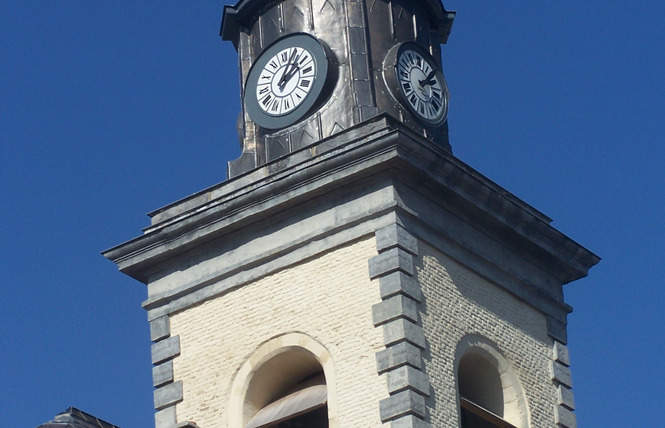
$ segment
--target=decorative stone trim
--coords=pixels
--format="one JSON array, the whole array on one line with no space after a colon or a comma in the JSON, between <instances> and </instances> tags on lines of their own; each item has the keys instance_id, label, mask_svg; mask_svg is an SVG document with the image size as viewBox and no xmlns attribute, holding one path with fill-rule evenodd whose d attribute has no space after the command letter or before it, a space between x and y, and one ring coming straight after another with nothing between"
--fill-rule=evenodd
<instances>
[{"instance_id":1,"label":"decorative stone trim","mask_svg":"<svg viewBox=\"0 0 665 428\"><path fill-rule=\"evenodd\" d=\"M151 358L153 366L153 386L157 389L153 390L154 406L156 410L155 417L155 428L196 427L196 425L186 422L176 425L177 421L175 405L183 400L183 388L182 381L174 382L173 359L180 355L180 336L171 336L169 316L161 316L150 321L150 335L153 342L151 349Z\"/></svg>"},{"instance_id":2,"label":"decorative stone trim","mask_svg":"<svg viewBox=\"0 0 665 428\"><path fill-rule=\"evenodd\" d=\"M554 346L554 360L562 364L567 367L571 366L570 365L570 358L568 348L563 344L555 341Z\"/></svg>"},{"instance_id":3,"label":"decorative stone trim","mask_svg":"<svg viewBox=\"0 0 665 428\"><path fill-rule=\"evenodd\" d=\"M567 367L555 361L553 361L551 365L551 369L552 379L556 382L565 386L572 389L572 377L570 368Z\"/></svg>"},{"instance_id":4,"label":"decorative stone trim","mask_svg":"<svg viewBox=\"0 0 665 428\"><path fill-rule=\"evenodd\" d=\"M559 404L571 410L575 410L574 397L573 391L562 385L559 385L558 390L558 404Z\"/></svg>"},{"instance_id":5,"label":"decorative stone trim","mask_svg":"<svg viewBox=\"0 0 665 428\"><path fill-rule=\"evenodd\" d=\"M568 348L562 343L555 341L553 348L553 360L551 366L551 371L552 379L557 388L557 404L555 410L555 422L559 427L566 428L576 428L576 418L573 412L575 408L573 391L571 390L572 386L572 378L570 368L570 360Z\"/></svg>"},{"instance_id":6,"label":"decorative stone trim","mask_svg":"<svg viewBox=\"0 0 665 428\"><path fill-rule=\"evenodd\" d=\"M420 321L418 303L422 301L422 293L416 280L412 277L415 271L414 256L418 254L418 240L400 225L394 223L376 231L376 243L379 254L369 261L369 274L372 279L378 279L382 301L372 307L373 324L377 327L383 327L385 349L376 353L377 368L378 374L386 374L389 397L380 401L380 417L382 422L390 424L391 428L429 428L430 424L424 421L426 414L425 397L429 396L431 387L427 376L423 369L422 351L426 346L425 334Z\"/></svg>"},{"instance_id":7,"label":"decorative stone trim","mask_svg":"<svg viewBox=\"0 0 665 428\"><path fill-rule=\"evenodd\" d=\"M402 416L413 415L423 418L425 417L425 400L423 396L411 390L407 390L395 394L386 399L380 401L380 414L382 422L387 422Z\"/></svg>"},{"instance_id":8,"label":"decorative stone trim","mask_svg":"<svg viewBox=\"0 0 665 428\"><path fill-rule=\"evenodd\" d=\"M153 386L158 387L173 381L174 380L173 365L173 361L167 361L167 362L154 366L152 371L153 373Z\"/></svg>"},{"instance_id":9,"label":"decorative stone trim","mask_svg":"<svg viewBox=\"0 0 665 428\"><path fill-rule=\"evenodd\" d=\"M175 336L164 339L159 342L153 344L151 348L152 364L156 365L167 360L172 359L180 354L180 347L179 336Z\"/></svg>"},{"instance_id":10,"label":"decorative stone trim","mask_svg":"<svg viewBox=\"0 0 665 428\"><path fill-rule=\"evenodd\" d=\"M576 418L575 414L571 411L561 406L557 406L555 413L555 423L560 427L573 428L577 428L576 422Z\"/></svg>"},{"instance_id":11,"label":"decorative stone trim","mask_svg":"<svg viewBox=\"0 0 665 428\"><path fill-rule=\"evenodd\" d=\"M179 402L183 400L183 391L182 380L177 382L173 382L154 390L154 403L155 409L160 410L167 407L172 406Z\"/></svg>"},{"instance_id":12,"label":"decorative stone trim","mask_svg":"<svg viewBox=\"0 0 665 428\"><path fill-rule=\"evenodd\" d=\"M157 342L161 340L170 336L170 320L169 316L162 316L155 319L150 322L150 333L152 342Z\"/></svg>"}]
</instances>

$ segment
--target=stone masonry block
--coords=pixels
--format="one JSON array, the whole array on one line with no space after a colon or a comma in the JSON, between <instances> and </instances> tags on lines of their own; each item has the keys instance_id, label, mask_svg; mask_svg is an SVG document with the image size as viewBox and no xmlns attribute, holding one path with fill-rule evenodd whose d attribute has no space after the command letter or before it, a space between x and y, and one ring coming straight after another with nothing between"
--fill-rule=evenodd
<instances>
[{"instance_id":1,"label":"stone masonry block","mask_svg":"<svg viewBox=\"0 0 665 428\"><path fill-rule=\"evenodd\" d=\"M425 335L423 329L419 326L410 321L403 319L398 319L383 325L384 343L387 346L404 341L412 343L422 349L424 349L426 345Z\"/></svg>"},{"instance_id":2,"label":"stone masonry block","mask_svg":"<svg viewBox=\"0 0 665 428\"><path fill-rule=\"evenodd\" d=\"M558 341L564 344L568 343L567 342L567 331L566 324L563 322L550 316L547 316L546 321L547 331L549 336Z\"/></svg>"},{"instance_id":3,"label":"stone masonry block","mask_svg":"<svg viewBox=\"0 0 665 428\"><path fill-rule=\"evenodd\" d=\"M570 362L569 351L567 347L559 342L555 341L554 344L554 360L566 366L570 366Z\"/></svg>"},{"instance_id":4,"label":"stone masonry block","mask_svg":"<svg viewBox=\"0 0 665 428\"><path fill-rule=\"evenodd\" d=\"M175 406L171 406L158 411L155 414L155 428L173 428L176 422L176 415Z\"/></svg>"},{"instance_id":5,"label":"stone masonry block","mask_svg":"<svg viewBox=\"0 0 665 428\"><path fill-rule=\"evenodd\" d=\"M552 379L557 382L572 389L572 379L571 370L567 367L557 362L552 362L551 367L551 371Z\"/></svg>"},{"instance_id":6,"label":"stone masonry block","mask_svg":"<svg viewBox=\"0 0 665 428\"><path fill-rule=\"evenodd\" d=\"M400 248L392 248L374 257L369 260L369 271L371 279L397 271L401 271L409 275L413 275L414 271L414 267L413 256Z\"/></svg>"},{"instance_id":7,"label":"stone masonry block","mask_svg":"<svg viewBox=\"0 0 665 428\"><path fill-rule=\"evenodd\" d=\"M418 302L422 301L422 293L420 287L415 279L408 275L402 272L393 272L393 273L383 276L379 280L380 291L382 299L386 299L394 295L401 294L406 296Z\"/></svg>"},{"instance_id":8,"label":"stone masonry block","mask_svg":"<svg viewBox=\"0 0 665 428\"><path fill-rule=\"evenodd\" d=\"M430 424L419 418L412 415L407 416L403 417L394 420L390 422L390 428L431 428Z\"/></svg>"},{"instance_id":9,"label":"stone masonry block","mask_svg":"<svg viewBox=\"0 0 665 428\"><path fill-rule=\"evenodd\" d=\"M427 375L421 371L410 366L403 366L387 372L387 381L389 393L393 394L402 390L409 389L428 397L430 393L430 384Z\"/></svg>"},{"instance_id":10,"label":"stone masonry block","mask_svg":"<svg viewBox=\"0 0 665 428\"><path fill-rule=\"evenodd\" d=\"M417 239L403 228L403 227L397 224L393 224L381 229L376 232L377 249L378 253L394 247L398 247L414 255L418 255L418 246Z\"/></svg>"},{"instance_id":11,"label":"stone masonry block","mask_svg":"<svg viewBox=\"0 0 665 428\"><path fill-rule=\"evenodd\" d=\"M414 415L424 417L426 409L424 397L410 390L406 390L380 401L380 417L383 423L407 415Z\"/></svg>"},{"instance_id":12,"label":"stone masonry block","mask_svg":"<svg viewBox=\"0 0 665 428\"><path fill-rule=\"evenodd\" d=\"M158 365L153 366L153 386L158 387L170 382L174 381L173 361L168 361Z\"/></svg>"},{"instance_id":13,"label":"stone masonry block","mask_svg":"<svg viewBox=\"0 0 665 428\"><path fill-rule=\"evenodd\" d=\"M173 336L153 344L151 348L152 364L155 365L172 358L180 354L180 340L179 336Z\"/></svg>"},{"instance_id":14,"label":"stone masonry block","mask_svg":"<svg viewBox=\"0 0 665 428\"><path fill-rule=\"evenodd\" d=\"M409 365L418 369L422 368L422 359L420 349L408 342L402 342L391 346L386 349L376 353L377 365L377 370L380 374L390 369L406 365Z\"/></svg>"},{"instance_id":15,"label":"stone masonry block","mask_svg":"<svg viewBox=\"0 0 665 428\"><path fill-rule=\"evenodd\" d=\"M160 410L167 407L175 404L183 400L183 391L182 380L177 382L171 383L159 388L154 390L154 403L155 409Z\"/></svg>"},{"instance_id":16,"label":"stone masonry block","mask_svg":"<svg viewBox=\"0 0 665 428\"><path fill-rule=\"evenodd\" d=\"M170 319L168 315L166 315L155 319L150 322L150 331L151 341L156 342L162 339L166 338L170 336Z\"/></svg>"},{"instance_id":17,"label":"stone masonry block","mask_svg":"<svg viewBox=\"0 0 665 428\"><path fill-rule=\"evenodd\" d=\"M384 346L390 346L405 341L412 344L421 349L425 349L426 345L426 340L423 328L419 325L403 318L384 324Z\"/></svg>"},{"instance_id":18,"label":"stone masonry block","mask_svg":"<svg viewBox=\"0 0 665 428\"><path fill-rule=\"evenodd\" d=\"M415 301L400 295L392 297L377 304L373 305L372 310L373 321L375 326L378 326L387 322L400 318L405 318L417 323L418 321L418 309Z\"/></svg>"},{"instance_id":19,"label":"stone masonry block","mask_svg":"<svg viewBox=\"0 0 665 428\"><path fill-rule=\"evenodd\" d=\"M573 411L575 408L573 391L562 385L558 385L558 404L559 404Z\"/></svg>"},{"instance_id":20,"label":"stone masonry block","mask_svg":"<svg viewBox=\"0 0 665 428\"><path fill-rule=\"evenodd\" d=\"M560 427L571 428L575 428L577 427L575 414L571 411L561 406L556 406L555 413L555 423Z\"/></svg>"}]
</instances>

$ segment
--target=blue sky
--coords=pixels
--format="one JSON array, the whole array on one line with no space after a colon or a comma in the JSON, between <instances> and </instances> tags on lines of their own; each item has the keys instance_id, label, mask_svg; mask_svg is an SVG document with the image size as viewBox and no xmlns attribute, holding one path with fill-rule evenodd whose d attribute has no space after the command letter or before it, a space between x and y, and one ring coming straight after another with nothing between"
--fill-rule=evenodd
<instances>
[{"instance_id":1,"label":"blue sky","mask_svg":"<svg viewBox=\"0 0 665 428\"><path fill-rule=\"evenodd\" d=\"M148 325L141 303L146 297L145 286L122 275L99 252L139 235L148 222L145 213L224 180L226 163L240 154L234 127L240 101L235 50L217 36L224 1L4 0L0 5L0 174L1 180L0 253L0 412L16 426L35 427L71 404L125 428L152 426L153 417ZM646 0L629 3L610 0L542 2L519 0L504 2L447 0L445 6L458 12L442 61L452 96L449 119L452 148L457 157L554 219L553 225L603 258L587 278L565 287L566 299L575 309L569 318L569 335L578 422L583 427L662 425L662 386L665 382L665 291L661 258L665 255L664 139L665 133L665 1Z\"/></svg>"}]
</instances>

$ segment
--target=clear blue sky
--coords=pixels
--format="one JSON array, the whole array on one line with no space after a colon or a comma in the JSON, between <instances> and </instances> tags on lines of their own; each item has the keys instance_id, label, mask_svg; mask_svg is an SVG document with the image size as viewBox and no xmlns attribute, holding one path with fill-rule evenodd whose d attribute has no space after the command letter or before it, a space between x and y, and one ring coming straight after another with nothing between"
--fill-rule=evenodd
<instances>
[{"instance_id":1,"label":"clear blue sky","mask_svg":"<svg viewBox=\"0 0 665 428\"><path fill-rule=\"evenodd\" d=\"M153 425L149 328L141 303L146 298L145 286L122 275L99 252L136 236L148 222L145 213L224 180L226 162L240 155L234 127L240 101L235 50L217 36L224 1L3 0L0 4L0 282L0 415L13 426L35 427L71 404L125 428L141 428ZM628 2L605 0L542 2L515 0L509 2L448 0L445 7L459 11L448 43L443 50L444 69L452 95L449 120L453 153L479 171L553 218L555 227L604 258L587 278L565 287L566 299L576 309L569 319L569 338L579 426L593 427L661 427L665 376L665 296L663 258L665 251L665 149L665 2L659 0Z\"/></svg>"}]
</instances>

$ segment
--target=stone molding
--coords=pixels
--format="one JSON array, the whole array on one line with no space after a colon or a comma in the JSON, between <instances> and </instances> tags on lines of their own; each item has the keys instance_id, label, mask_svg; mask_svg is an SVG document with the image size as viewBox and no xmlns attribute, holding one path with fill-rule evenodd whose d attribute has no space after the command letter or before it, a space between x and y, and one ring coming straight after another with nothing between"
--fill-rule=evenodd
<instances>
[{"instance_id":1,"label":"stone molding","mask_svg":"<svg viewBox=\"0 0 665 428\"><path fill-rule=\"evenodd\" d=\"M570 360L568 348L562 343L554 340L553 349L553 360L551 364L551 370L552 380L557 389L557 404L555 410L555 422L559 427L566 428L577 428L575 412L574 395L572 389L572 378L570 368Z\"/></svg>"},{"instance_id":2,"label":"stone molding","mask_svg":"<svg viewBox=\"0 0 665 428\"><path fill-rule=\"evenodd\" d=\"M165 315L150 321L150 333L153 344L151 348L151 357L153 366L154 406L156 411L155 416L155 428L174 428L176 424L176 404L183 401L183 386L182 381L174 381L173 359L180 355L180 336L171 336L169 315ZM189 426L196 427L195 425L176 425L185 427Z\"/></svg>"},{"instance_id":3,"label":"stone molding","mask_svg":"<svg viewBox=\"0 0 665 428\"><path fill-rule=\"evenodd\" d=\"M389 423L392 428L411 427L430 427L429 423L425 422L427 414L425 403L425 397L429 396L431 387L427 375L423 370L422 351L427 345L425 335L420 320L418 305L422 298L422 294L416 281L411 277L414 273L414 258L418 253L417 239L396 222L376 231L376 242L378 255L369 260L369 278L378 279L383 301L372 306L373 325L383 328L385 349L376 353L377 369L378 374L386 374L389 397L380 401L380 418L383 423Z\"/></svg>"}]
</instances>

